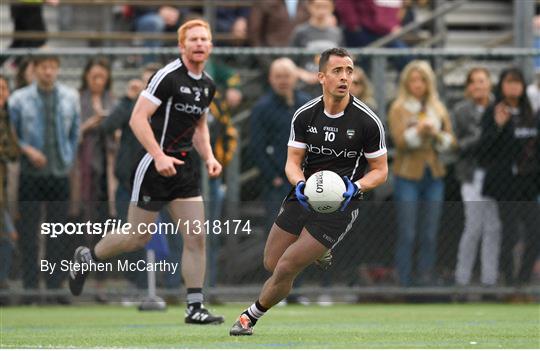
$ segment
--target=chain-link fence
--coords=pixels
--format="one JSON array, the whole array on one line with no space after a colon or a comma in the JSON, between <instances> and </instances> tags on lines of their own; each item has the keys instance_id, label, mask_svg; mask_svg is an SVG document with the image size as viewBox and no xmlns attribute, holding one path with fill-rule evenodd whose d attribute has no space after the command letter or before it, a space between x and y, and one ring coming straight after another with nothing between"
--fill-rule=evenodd
<instances>
[{"instance_id":1,"label":"chain-link fence","mask_svg":"<svg viewBox=\"0 0 540 351\"><path fill-rule=\"evenodd\" d=\"M333 251L334 260L330 270L323 272L311 267L298 278L298 291L314 296L328 291L343 299L358 295L387 298L404 294L444 295L457 292L459 286L483 286L478 292L507 293L524 284L529 292L538 293L540 236L538 190L540 153L537 125L519 125L513 137L528 139L518 145L513 157L525 157L529 166L524 174L510 161L510 175L485 170L496 188L517 189L513 181L525 185L499 201L462 197L464 182L460 180L458 163L463 156L458 149L438 157L446 170L438 189L427 189L430 194L441 192L441 200L426 195L418 201L403 199L403 177L394 175L394 161L400 156L390 132L388 110L397 94L399 77L392 62L398 57L424 59L433 64L441 97L455 124L454 107L464 98L465 78L470 68L482 66L488 70L495 90L500 72L519 63L526 63L540 52L532 49L452 50L421 49L398 53L384 49L351 51L372 82L372 107L385 125L390 167L388 183L366 195L354 228ZM295 87L307 98L320 95L320 85L313 81L316 52L294 49L251 49L215 48L209 70L218 86L220 108L211 112L218 120L221 114L230 116L235 132L226 137L225 129L210 127L215 148L217 143L216 134L221 133L221 153L230 153L222 179L211 180L202 172L202 187L209 222L199 224L208 234L208 284L211 290L228 299L254 294L267 277L262 258L267 234L284 197L291 190L283 173L292 114L302 103L300 97L292 104L269 98L268 68L275 58L287 56L306 71ZM56 268L55 274L41 262L69 260L74 248L80 244L95 245L100 235L69 235L70 231L88 233L87 223L106 223L114 218L125 221L130 194L129 185L117 178L119 173L132 175L132 163L125 154L119 155L118 144L123 136L115 135L118 126L107 131L98 128L91 132L82 130L75 168L61 177L39 178L28 170L28 155L9 165L7 173L7 207L14 223L2 236L2 278L12 286L3 296L15 293L23 296L42 286L61 293L67 273ZM103 109L109 113L91 128L83 123L92 117L92 104L81 107L88 112L80 128L92 129L112 118L119 118L131 105L124 101L133 80L141 77L143 66L150 61L165 64L177 56L176 49L91 49L61 50L60 82L77 89L83 86L83 69L88 61L99 55L110 63L111 93ZM101 299L103 293L114 297L146 285L146 273L131 269L123 273L115 260L113 272L95 275L89 290ZM163 235L157 244L158 258L171 263L181 263L182 235ZM170 292L182 284L180 269L158 270L158 286ZM503 143L493 143L492 149L485 150L492 159L508 157ZM175 221L162 212L159 223L171 223L171 227L158 228L155 232L166 234L176 233ZM122 257L123 262L135 262L145 258L144 250ZM12 50L5 54L22 59L41 53ZM63 223L55 239L52 223ZM14 87L15 72L5 72ZM533 84L534 77L527 77L527 82ZM466 184L477 185L473 179ZM467 231L468 240L461 239ZM18 132L26 128L15 126Z\"/></svg>"}]
</instances>

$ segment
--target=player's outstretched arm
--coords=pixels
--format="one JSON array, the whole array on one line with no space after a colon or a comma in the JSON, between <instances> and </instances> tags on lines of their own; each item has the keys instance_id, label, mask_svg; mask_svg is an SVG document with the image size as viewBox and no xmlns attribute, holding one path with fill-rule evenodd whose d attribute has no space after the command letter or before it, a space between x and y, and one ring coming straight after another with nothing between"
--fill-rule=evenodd
<instances>
[{"instance_id":1,"label":"player's outstretched arm","mask_svg":"<svg viewBox=\"0 0 540 351\"><path fill-rule=\"evenodd\" d=\"M218 177L221 173L222 167L220 163L215 159L212 149L211 145L210 140L209 130L207 122L207 114L205 113L198 122L192 139L194 147L201 157L204 160L210 177Z\"/></svg>"},{"instance_id":2,"label":"player's outstretched arm","mask_svg":"<svg viewBox=\"0 0 540 351\"><path fill-rule=\"evenodd\" d=\"M360 187L364 193L365 192L371 190L384 183L387 179L388 171L387 154L386 154L373 158L367 158L367 160L370 170L356 183L360 183Z\"/></svg>"},{"instance_id":3,"label":"player's outstretched arm","mask_svg":"<svg viewBox=\"0 0 540 351\"><path fill-rule=\"evenodd\" d=\"M305 157L306 149L289 146L288 149L287 159L285 168L285 172L287 177L289 181L292 185L296 185L300 181L305 181L305 177L302 170L302 164Z\"/></svg>"}]
</instances>

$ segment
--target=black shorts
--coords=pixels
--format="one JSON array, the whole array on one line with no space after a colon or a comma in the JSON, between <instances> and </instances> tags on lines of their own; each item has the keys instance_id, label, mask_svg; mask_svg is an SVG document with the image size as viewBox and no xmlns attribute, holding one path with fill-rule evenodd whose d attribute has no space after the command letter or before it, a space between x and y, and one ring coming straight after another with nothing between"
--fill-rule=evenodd
<instances>
[{"instance_id":1,"label":"black shorts","mask_svg":"<svg viewBox=\"0 0 540 351\"><path fill-rule=\"evenodd\" d=\"M290 194L283 202L275 222L278 227L294 235L299 235L304 227L318 241L328 248L333 248L340 242L351 229L358 216L361 199L353 199L342 213L340 210L332 213L325 213L309 212Z\"/></svg>"},{"instance_id":2,"label":"black shorts","mask_svg":"<svg viewBox=\"0 0 540 351\"><path fill-rule=\"evenodd\" d=\"M176 175L169 177L165 177L159 174L156 169L152 158L147 152L140 160L135 168L131 178L132 192L131 202L136 202L138 207L150 211L160 211L163 206L174 199L201 196L200 185L200 174L199 163L195 161L190 154L169 155L186 162L182 165L176 165Z\"/></svg>"}]
</instances>

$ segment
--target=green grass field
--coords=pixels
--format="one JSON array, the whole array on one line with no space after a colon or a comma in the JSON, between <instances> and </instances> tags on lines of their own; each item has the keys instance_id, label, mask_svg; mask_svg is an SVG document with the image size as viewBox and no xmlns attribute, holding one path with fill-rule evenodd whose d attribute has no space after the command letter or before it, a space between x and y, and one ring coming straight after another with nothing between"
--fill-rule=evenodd
<instances>
[{"instance_id":1,"label":"green grass field","mask_svg":"<svg viewBox=\"0 0 540 351\"><path fill-rule=\"evenodd\" d=\"M183 324L183 309L179 307L170 308L165 312L139 312L133 308L113 306L55 307L2 307L0 314L1 336L0 347L6 348L17 347L33 348L50 347L69 348L73 347L84 348L301 348L540 348L540 305L466 304L428 304L410 305L389 304L385 305L337 305L330 307L308 306L290 306L273 308L257 325L252 337L229 337L227 331L244 305L229 305L216 307L211 310L226 316L226 324L218 326L196 326Z\"/></svg>"}]
</instances>

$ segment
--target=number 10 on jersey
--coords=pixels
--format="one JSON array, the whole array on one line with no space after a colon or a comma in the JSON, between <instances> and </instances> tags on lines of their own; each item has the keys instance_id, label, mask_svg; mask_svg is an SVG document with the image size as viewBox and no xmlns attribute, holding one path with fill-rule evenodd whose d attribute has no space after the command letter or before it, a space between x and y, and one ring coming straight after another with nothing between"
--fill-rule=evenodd
<instances>
[{"instance_id":1,"label":"number 10 on jersey","mask_svg":"<svg viewBox=\"0 0 540 351\"><path fill-rule=\"evenodd\" d=\"M333 142L335 139L335 132L325 131L325 141L328 141Z\"/></svg>"}]
</instances>

